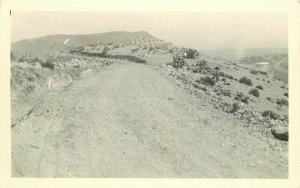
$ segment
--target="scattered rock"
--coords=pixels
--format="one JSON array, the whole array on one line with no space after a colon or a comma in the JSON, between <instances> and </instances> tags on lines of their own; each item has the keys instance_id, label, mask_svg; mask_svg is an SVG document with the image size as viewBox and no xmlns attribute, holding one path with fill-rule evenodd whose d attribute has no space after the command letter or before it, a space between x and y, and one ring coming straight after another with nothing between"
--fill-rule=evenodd
<instances>
[{"instance_id":1,"label":"scattered rock","mask_svg":"<svg viewBox=\"0 0 300 188\"><path fill-rule=\"evenodd\" d=\"M288 141L288 128L286 127L280 126L278 126L271 129L271 131L272 135L277 139L284 141Z\"/></svg>"}]
</instances>

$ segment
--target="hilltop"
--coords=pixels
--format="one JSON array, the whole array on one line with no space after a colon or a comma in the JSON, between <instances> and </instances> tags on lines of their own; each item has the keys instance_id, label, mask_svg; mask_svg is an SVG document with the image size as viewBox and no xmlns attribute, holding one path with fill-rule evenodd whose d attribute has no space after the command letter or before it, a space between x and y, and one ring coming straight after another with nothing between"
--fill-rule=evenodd
<instances>
[{"instance_id":1,"label":"hilltop","mask_svg":"<svg viewBox=\"0 0 300 188\"><path fill-rule=\"evenodd\" d=\"M19 58L25 55L34 58L36 57L41 58L45 57L47 54L56 53L62 51L68 51L79 47L84 46L99 44L105 44L122 42L127 41L133 42L134 40L138 40L161 41L145 31L132 32L118 31L113 32L102 33L92 34L68 35L63 34L51 35L32 39L28 39L19 41L12 43L12 53L15 58Z\"/></svg>"}]
</instances>

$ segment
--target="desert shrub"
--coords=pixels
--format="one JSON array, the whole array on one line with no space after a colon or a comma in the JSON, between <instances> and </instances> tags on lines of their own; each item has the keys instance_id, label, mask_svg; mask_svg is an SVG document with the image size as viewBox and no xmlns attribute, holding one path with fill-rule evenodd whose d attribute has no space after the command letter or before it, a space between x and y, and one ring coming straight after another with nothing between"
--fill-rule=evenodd
<instances>
[{"instance_id":1,"label":"desert shrub","mask_svg":"<svg viewBox=\"0 0 300 188\"><path fill-rule=\"evenodd\" d=\"M246 104L248 104L249 96L244 95L242 92L238 92L236 96L235 95L235 99L240 101Z\"/></svg>"},{"instance_id":2,"label":"desert shrub","mask_svg":"<svg viewBox=\"0 0 300 188\"><path fill-rule=\"evenodd\" d=\"M232 80L233 78L233 76L228 74L225 74L225 77Z\"/></svg>"},{"instance_id":3,"label":"desert shrub","mask_svg":"<svg viewBox=\"0 0 300 188\"><path fill-rule=\"evenodd\" d=\"M267 72L258 70L252 70L249 72L256 75L257 74L261 74L267 76Z\"/></svg>"},{"instance_id":4,"label":"desert shrub","mask_svg":"<svg viewBox=\"0 0 300 188\"><path fill-rule=\"evenodd\" d=\"M216 81L220 81L219 77L217 76L213 76L213 79Z\"/></svg>"},{"instance_id":5,"label":"desert shrub","mask_svg":"<svg viewBox=\"0 0 300 188\"><path fill-rule=\"evenodd\" d=\"M81 47L79 47L75 50L79 52L80 52L84 50L84 47L82 45Z\"/></svg>"},{"instance_id":6,"label":"desert shrub","mask_svg":"<svg viewBox=\"0 0 300 188\"><path fill-rule=\"evenodd\" d=\"M207 91L206 87L204 86L199 85L195 83L194 82L193 86L198 89L205 91Z\"/></svg>"},{"instance_id":7,"label":"desert shrub","mask_svg":"<svg viewBox=\"0 0 300 188\"><path fill-rule=\"evenodd\" d=\"M263 90L263 87L261 85L257 85L256 88L262 90Z\"/></svg>"},{"instance_id":8,"label":"desert shrub","mask_svg":"<svg viewBox=\"0 0 300 188\"><path fill-rule=\"evenodd\" d=\"M17 61L20 62L24 62L29 60L30 58L26 55L21 56Z\"/></svg>"},{"instance_id":9,"label":"desert shrub","mask_svg":"<svg viewBox=\"0 0 300 188\"><path fill-rule=\"evenodd\" d=\"M186 52L186 58L190 59L194 59L198 54L197 50L193 49L188 49Z\"/></svg>"},{"instance_id":10,"label":"desert shrub","mask_svg":"<svg viewBox=\"0 0 300 188\"><path fill-rule=\"evenodd\" d=\"M235 95L238 97L243 97L245 95L241 92L239 92Z\"/></svg>"},{"instance_id":11,"label":"desert shrub","mask_svg":"<svg viewBox=\"0 0 300 188\"><path fill-rule=\"evenodd\" d=\"M245 96L241 98L241 101L246 104L248 104L249 98L249 96Z\"/></svg>"},{"instance_id":12,"label":"desert shrub","mask_svg":"<svg viewBox=\"0 0 300 188\"><path fill-rule=\"evenodd\" d=\"M267 111L262 112L262 116L266 118L268 118L276 120L280 118L280 116L274 112L270 110L265 110Z\"/></svg>"},{"instance_id":13,"label":"desert shrub","mask_svg":"<svg viewBox=\"0 0 300 188\"><path fill-rule=\"evenodd\" d=\"M226 82L226 78L222 78L221 80L225 82Z\"/></svg>"},{"instance_id":14,"label":"desert shrub","mask_svg":"<svg viewBox=\"0 0 300 188\"><path fill-rule=\"evenodd\" d=\"M226 96L231 97L231 93L230 90L223 90L223 89L219 91L218 95Z\"/></svg>"},{"instance_id":15,"label":"desert shrub","mask_svg":"<svg viewBox=\"0 0 300 188\"><path fill-rule=\"evenodd\" d=\"M207 61L205 60L201 60L197 62L196 65L198 67L204 68L209 67Z\"/></svg>"},{"instance_id":16,"label":"desert shrub","mask_svg":"<svg viewBox=\"0 0 300 188\"><path fill-rule=\"evenodd\" d=\"M46 62L42 62L40 63L42 67L51 69L53 71L55 67L54 63L48 60Z\"/></svg>"},{"instance_id":17,"label":"desert shrub","mask_svg":"<svg viewBox=\"0 0 300 188\"><path fill-rule=\"evenodd\" d=\"M225 78L226 78L226 74L223 72L221 72L220 76L224 77Z\"/></svg>"},{"instance_id":18,"label":"desert shrub","mask_svg":"<svg viewBox=\"0 0 300 188\"><path fill-rule=\"evenodd\" d=\"M193 66L192 71L195 73L210 74L212 73L212 68L209 67L207 61L205 60L201 60L199 61Z\"/></svg>"},{"instance_id":19,"label":"desert shrub","mask_svg":"<svg viewBox=\"0 0 300 188\"><path fill-rule=\"evenodd\" d=\"M263 71L259 71L260 74L267 76L267 72Z\"/></svg>"},{"instance_id":20,"label":"desert shrub","mask_svg":"<svg viewBox=\"0 0 300 188\"><path fill-rule=\"evenodd\" d=\"M237 103L233 103L231 113L233 113L237 112L240 108L239 104Z\"/></svg>"},{"instance_id":21,"label":"desert shrub","mask_svg":"<svg viewBox=\"0 0 300 188\"><path fill-rule=\"evenodd\" d=\"M212 74L213 76L218 77L220 76L225 77L225 73L220 71L214 71Z\"/></svg>"},{"instance_id":22,"label":"desert shrub","mask_svg":"<svg viewBox=\"0 0 300 188\"><path fill-rule=\"evenodd\" d=\"M109 49L106 45L102 51L102 54L105 55L107 55L107 53L110 49L110 47Z\"/></svg>"},{"instance_id":23,"label":"desert shrub","mask_svg":"<svg viewBox=\"0 0 300 188\"><path fill-rule=\"evenodd\" d=\"M139 48L138 48L131 49L131 52L136 52L140 49Z\"/></svg>"},{"instance_id":24,"label":"desert shrub","mask_svg":"<svg viewBox=\"0 0 300 188\"><path fill-rule=\"evenodd\" d=\"M121 55L115 55L111 57L114 57L112 58L126 59L133 62L140 63L146 63L146 60L139 58L135 56Z\"/></svg>"},{"instance_id":25,"label":"desert shrub","mask_svg":"<svg viewBox=\"0 0 300 188\"><path fill-rule=\"evenodd\" d=\"M249 92L249 94L250 94L256 97L259 97L260 94L258 89L254 88L253 90L252 88Z\"/></svg>"},{"instance_id":26,"label":"desert shrub","mask_svg":"<svg viewBox=\"0 0 300 188\"><path fill-rule=\"evenodd\" d=\"M288 93L284 93L284 96L289 97Z\"/></svg>"},{"instance_id":27,"label":"desert shrub","mask_svg":"<svg viewBox=\"0 0 300 188\"><path fill-rule=\"evenodd\" d=\"M245 75L244 77L240 78L239 82L246 85L251 86L253 85L251 79L247 78Z\"/></svg>"},{"instance_id":28,"label":"desert shrub","mask_svg":"<svg viewBox=\"0 0 300 188\"><path fill-rule=\"evenodd\" d=\"M185 61L182 57L178 56L173 56L173 60L172 65L174 68L182 68L184 64L185 66L186 62Z\"/></svg>"},{"instance_id":29,"label":"desert shrub","mask_svg":"<svg viewBox=\"0 0 300 188\"><path fill-rule=\"evenodd\" d=\"M214 70L220 70L220 68L219 67L215 67Z\"/></svg>"},{"instance_id":30,"label":"desert shrub","mask_svg":"<svg viewBox=\"0 0 300 188\"><path fill-rule=\"evenodd\" d=\"M283 115L282 121L283 119L283 121L287 121L288 123L289 119L288 115Z\"/></svg>"},{"instance_id":31,"label":"desert shrub","mask_svg":"<svg viewBox=\"0 0 300 188\"><path fill-rule=\"evenodd\" d=\"M272 99L269 97L266 98L266 99L272 102Z\"/></svg>"},{"instance_id":32,"label":"desert shrub","mask_svg":"<svg viewBox=\"0 0 300 188\"><path fill-rule=\"evenodd\" d=\"M284 106L288 106L288 101L284 99L277 99L276 103L281 106L286 105Z\"/></svg>"},{"instance_id":33,"label":"desert shrub","mask_svg":"<svg viewBox=\"0 0 300 188\"><path fill-rule=\"evenodd\" d=\"M200 78L200 80L198 82L203 84L206 85L214 86L216 83L216 81L212 78L208 76L207 76Z\"/></svg>"}]
</instances>

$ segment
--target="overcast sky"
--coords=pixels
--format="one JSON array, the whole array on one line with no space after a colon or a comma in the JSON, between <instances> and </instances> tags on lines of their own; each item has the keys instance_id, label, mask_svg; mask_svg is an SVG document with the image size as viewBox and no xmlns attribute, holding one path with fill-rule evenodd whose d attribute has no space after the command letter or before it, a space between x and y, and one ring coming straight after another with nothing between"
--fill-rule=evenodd
<instances>
[{"instance_id":1,"label":"overcast sky","mask_svg":"<svg viewBox=\"0 0 300 188\"><path fill-rule=\"evenodd\" d=\"M147 31L156 37L181 46L203 49L234 48L259 48L268 47L283 48L287 47L288 25L288 15L284 13L228 13L224 12L220 13L206 13L160 12L66 12L13 12L12 17L12 41L54 34L76 34L99 33L113 31Z\"/></svg>"}]
</instances>

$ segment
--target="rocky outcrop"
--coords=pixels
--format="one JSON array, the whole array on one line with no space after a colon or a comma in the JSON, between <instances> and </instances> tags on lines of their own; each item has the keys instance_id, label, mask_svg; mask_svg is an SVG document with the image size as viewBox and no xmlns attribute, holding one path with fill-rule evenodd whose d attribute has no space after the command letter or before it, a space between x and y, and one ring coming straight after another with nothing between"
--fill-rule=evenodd
<instances>
[{"instance_id":1,"label":"rocky outcrop","mask_svg":"<svg viewBox=\"0 0 300 188\"><path fill-rule=\"evenodd\" d=\"M49 76L47 83L48 89L59 89L67 86L71 84L72 83L72 79L70 75L65 73L59 73L54 75L50 77Z\"/></svg>"},{"instance_id":2,"label":"rocky outcrop","mask_svg":"<svg viewBox=\"0 0 300 188\"><path fill-rule=\"evenodd\" d=\"M271 131L272 135L277 139L284 141L288 141L289 137L288 128L286 127L280 126L278 126L271 129Z\"/></svg>"}]
</instances>

